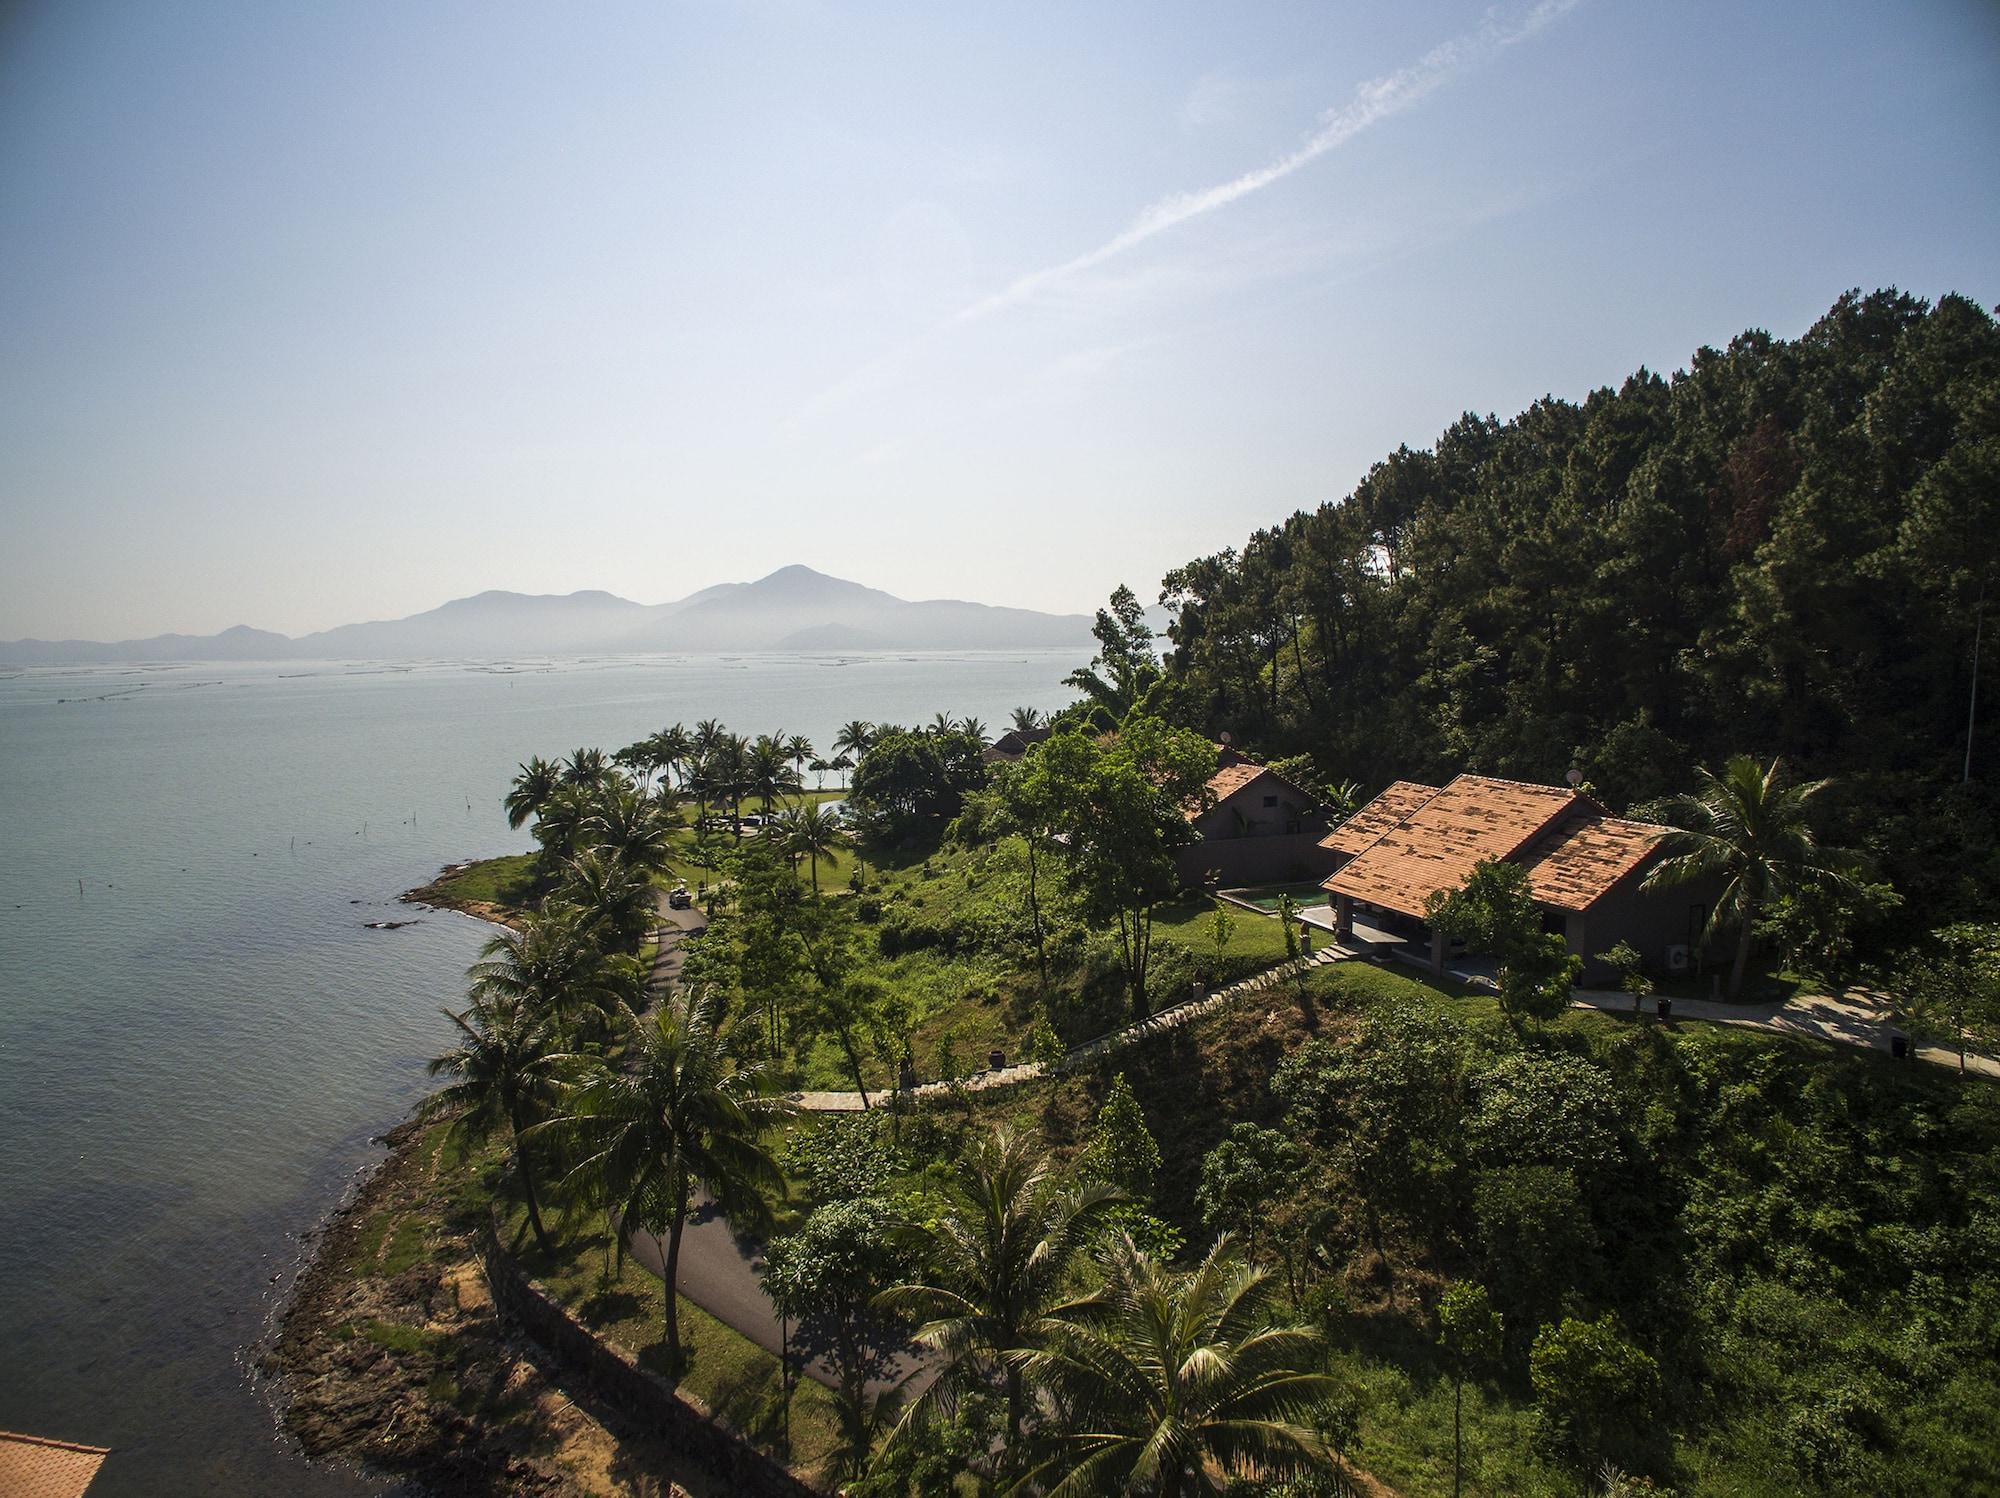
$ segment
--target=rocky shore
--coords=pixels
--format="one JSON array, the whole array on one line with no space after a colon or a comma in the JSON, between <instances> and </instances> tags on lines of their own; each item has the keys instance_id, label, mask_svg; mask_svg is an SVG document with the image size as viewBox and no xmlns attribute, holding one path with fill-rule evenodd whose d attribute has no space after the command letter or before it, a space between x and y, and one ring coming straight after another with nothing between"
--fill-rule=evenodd
<instances>
[{"instance_id":1,"label":"rocky shore","mask_svg":"<svg viewBox=\"0 0 2000 1498\"><path fill-rule=\"evenodd\" d=\"M472 1215L453 1201L463 1179L439 1168L441 1130L410 1121L385 1136L391 1155L321 1233L317 1255L301 1276L264 1365L281 1382L283 1426L316 1458L355 1460L426 1493L446 1495L704 1495L714 1490L699 1471L683 1471L684 1459L629 1424L496 1315L479 1262Z\"/></svg>"},{"instance_id":2,"label":"rocky shore","mask_svg":"<svg viewBox=\"0 0 2000 1498\"><path fill-rule=\"evenodd\" d=\"M497 903L462 898L454 889L455 878L474 865L469 861L445 866L431 882L404 892L399 898L400 902L427 908L455 911L493 924L512 926L518 924L524 912L513 907Z\"/></svg>"}]
</instances>

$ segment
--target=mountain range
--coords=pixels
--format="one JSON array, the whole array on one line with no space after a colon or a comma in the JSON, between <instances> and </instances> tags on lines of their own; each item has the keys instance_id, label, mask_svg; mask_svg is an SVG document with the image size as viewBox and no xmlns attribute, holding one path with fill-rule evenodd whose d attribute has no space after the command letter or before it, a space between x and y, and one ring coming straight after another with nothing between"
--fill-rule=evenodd
<instances>
[{"instance_id":1,"label":"mountain range","mask_svg":"<svg viewBox=\"0 0 2000 1498\"><path fill-rule=\"evenodd\" d=\"M296 638L240 625L206 637L175 634L115 642L20 640L0 643L0 663L19 665L90 664L135 661L234 661L300 659L405 659L618 653L902 649L1003 649L1089 645L1091 619L954 600L912 601L794 564L753 582L720 584L672 602L647 606L598 590L546 596L492 590L401 619L350 624Z\"/></svg>"}]
</instances>

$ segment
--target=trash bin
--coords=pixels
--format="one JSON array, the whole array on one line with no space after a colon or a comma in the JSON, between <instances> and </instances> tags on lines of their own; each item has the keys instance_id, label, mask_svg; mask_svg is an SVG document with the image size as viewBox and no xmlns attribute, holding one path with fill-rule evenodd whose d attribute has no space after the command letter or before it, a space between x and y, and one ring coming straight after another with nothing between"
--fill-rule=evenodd
<instances>
[{"instance_id":1,"label":"trash bin","mask_svg":"<svg viewBox=\"0 0 2000 1498\"><path fill-rule=\"evenodd\" d=\"M990 1051L988 1057L990 1069L994 1071L1002 1070L1005 1065L1004 1051L996 1048Z\"/></svg>"},{"instance_id":2,"label":"trash bin","mask_svg":"<svg viewBox=\"0 0 2000 1498\"><path fill-rule=\"evenodd\" d=\"M1670 1019L1672 1010L1672 998L1662 996L1658 998L1656 1006L1658 1018L1662 1020Z\"/></svg>"},{"instance_id":3,"label":"trash bin","mask_svg":"<svg viewBox=\"0 0 2000 1498\"><path fill-rule=\"evenodd\" d=\"M1893 1056L1898 1059L1907 1059L1909 1055L1909 1038L1906 1034L1899 1032L1891 1033L1890 1042L1890 1048Z\"/></svg>"}]
</instances>

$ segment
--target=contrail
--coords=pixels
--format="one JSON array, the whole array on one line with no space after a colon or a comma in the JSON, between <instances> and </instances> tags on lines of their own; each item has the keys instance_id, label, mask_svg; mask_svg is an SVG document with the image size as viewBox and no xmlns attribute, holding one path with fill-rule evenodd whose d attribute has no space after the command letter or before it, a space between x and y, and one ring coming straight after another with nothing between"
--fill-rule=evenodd
<instances>
[{"instance_id":1,"label":"contrail","mask_svg":"<svg viewBox=\"0 0 2000 1498\"><path fill-rule=\"evenodd\" d=\"M1541 0L1523 17L1509 22L1491 14L1479 28L1438 45L1412 65L1360 85L1350 103L1327 111L1315 132L1289 154L1223 183L1198 191L1170 195L1145 208L1125 230L1095 248L1062 263L1022 275L1002 289L968 305L948 320L952 324L968 323L1028 300L1041 290L1104 263L1181 224L1213 212L1287 178L1311 162L1335 150L1379 122L1410 108L1469 67L1532 36L1577 7L1583 0Z\"/></svg>"}]
</instances>

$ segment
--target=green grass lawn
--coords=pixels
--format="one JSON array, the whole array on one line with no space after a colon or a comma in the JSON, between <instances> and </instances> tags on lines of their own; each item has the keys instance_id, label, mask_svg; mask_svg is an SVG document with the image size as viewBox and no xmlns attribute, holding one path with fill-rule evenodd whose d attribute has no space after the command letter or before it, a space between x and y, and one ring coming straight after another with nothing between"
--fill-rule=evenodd
<instances>
[{"instance_id":1,"label":"green grass lawn","mask_svg":"<svg viewBox=\"0 0 2000 1498\"><path fill-rule=\"evenodd\" d=\"M1287 951L1282 924L1273 915L1263 916L1206 896L1196 900L1160 907L1155 911L1153 925L1155 939L1167 939L1203 957L1216 955L1214 915L1218 907L1225 912L1229 935L1227 944L1219 949L1222 960L1253 959L1262 967L1284 959Z\"/></svg>"},{"instance_id":2,"label":"green grass lawn","mask_svg":"<svg viewBox=\"0 0 2000 1498\"><path fill-rule=\"evenodd\" d=\"M439 882L440 888L454 898L464 901L492 904L512 909L526 909L533 906L532 873L535 854L523 853L479 861Z\"/></svg>"}]
</instances>

